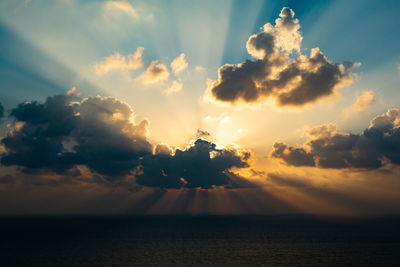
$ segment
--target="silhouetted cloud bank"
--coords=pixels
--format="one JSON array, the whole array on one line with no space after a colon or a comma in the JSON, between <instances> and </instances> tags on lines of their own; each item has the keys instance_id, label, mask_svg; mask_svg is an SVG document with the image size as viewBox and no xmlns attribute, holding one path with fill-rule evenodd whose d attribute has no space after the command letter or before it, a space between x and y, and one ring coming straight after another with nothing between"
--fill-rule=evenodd
<instances>
[{"instance_id":1,"label":"silhouetted cloud bank","mask_svg":"<svg viewBox=\"0 0 400 267\"><path fill-rule=\"evenodd\" d=\"M369 127L360 134L343 133L338 131L335 124L323 125L314 128L308 131L309 141L302 147L296 148L281 142L273 144L273 150L270 156L281 160L288 165L299 166L317 166L323 168L357 168L374 169L379 168L389 163L400 165L400 109L390 109L385 113L374 118L370 123Z\"/></svg>"},{"instance_id":2,"label":"silhouetted cloud bank","mask_svg":"<svg viewBox=\"0 0 400 267\"><path fill-rule=\"evenodd\" d=\"M1 164L7 166L17 166L23 173L32 175L52 173L58 175L65 175L79 177L83 175L79 166L86 166L94 177L101 176L108 181L122 182L128 177L132 177L140 185L167 188L195 187L208 188L215 186L231 186L236 183L232 181L241 178L233 173L231 169L249 167L248 161L251 156L250 152L234 148L217 148L216 144L205 140L200 137L184 149L171 149L168 144L153 145L147 138L149 121L145 120L138 123L134 123L134 112L128 104L117 99L109 97L90 97L76 102L76 91L72 90L66 94L48 97L44 103L34 102L25 102L12 109L10 114L15 120L14 126L1 141L5 151L1 157ZM95 178L93 182L101 183L105 180Z\"/></svg>"}]
</instances>

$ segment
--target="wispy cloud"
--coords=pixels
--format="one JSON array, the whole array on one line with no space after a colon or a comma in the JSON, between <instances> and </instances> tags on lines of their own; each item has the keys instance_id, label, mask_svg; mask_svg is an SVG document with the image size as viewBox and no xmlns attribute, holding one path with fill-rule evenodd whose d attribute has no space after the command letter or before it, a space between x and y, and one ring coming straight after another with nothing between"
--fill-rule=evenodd
<instances>
[{"instance_id":1,"label":"wispy cloud","mask_svg":"<svg viewBox=\"0 0 400 267\"><path fill-rule=\"evenodd\" d=\"M188 67L188 64L185 58L185 54L183 53L182 52L179 56L174 59L171 63L171 67L175 75L178 74L184 70Z\"/></svg>"},{"instance_id":2,"label":"wispy cloud","mask_svg":"<svg viewBox=\"0 0 400 267\"><path fill-rule=\"evenodd\" d=\"M175 92L180 92L182 90L183 86L182 82L179 78L179 80L174 80L170 86L163 92L168 95L168 94L177 93Z\"/></svg>"},{"instance_id":3,"label":"wispy cloud","mask_svg":"<svg viewBox=\"0 0 400 267\"><path fill-rule=\"evenodd\" d=\"M104 60L96 63L92 66L97 76L102 76L106 74L111 71L118 70L123 71L128 70L132 70L137 69L143 66L142 56L144 48L139 46L134 54L130 54L126 57L116 53L108 57L104 58Z\"/></svg>"},{"instance_id":4,"label":"wispy cloud","mask_svg":"<svg viewBox=\"0 0 400 267\"><path fill-rule=\"evenodd\" d=\"M106 1L105 4L106 9L111 11L115 10L123 12L131 16L136 19L137 18L139 17L137 12L133 6L127 1L126 0L122 0L120 1Z\"/></svg>"},{"instance_id":5,"label":"wispy cloud","mask_svg":"<svg viewBox=\"0 0 400 267\"><path fill-rule=\"evenodd\" d=\"M169 76L169 72L167 68L164 64L157 64L157 61L152 61L149 65L145 72L142 73L137 79L143 83L144 84L152 84L168 80Z\"/></svg>"},{"instance_id":6,"label":"wispy cloud","mask_svg":"<svg viewBox=\"0 0 400 267\"><path fill-rule=\"evenodd\" d=\"M351 109L357 112L361 112L365 110L373 103L375 99L375 95L374 92L370 91L364 91L357 99L354 104L350 107Z\"/></svg>"}]
</instances>

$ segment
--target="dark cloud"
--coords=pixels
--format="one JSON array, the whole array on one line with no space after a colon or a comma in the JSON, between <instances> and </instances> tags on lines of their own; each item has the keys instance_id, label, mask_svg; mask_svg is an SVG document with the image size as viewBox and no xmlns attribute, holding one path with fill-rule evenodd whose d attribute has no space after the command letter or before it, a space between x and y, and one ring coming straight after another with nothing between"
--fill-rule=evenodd
<instances>
[{"instance_id":1,"label":"dark cloud","mask_svg":"<svg viewBox=\"0 0 400 267\"><path fill-rule=\"evenodd\" d=\"M6 150L0 159L3 166L16 166L30 179L45 185L53 185L80 182L92 182L106 184L111 182L131 189L133 182L128 178L134 176L139 185L164 188L196 187L207 188L218 186L238 187L245 184L239 176L231 172L231 169L249 167L250 152L232 148L217 148L216 144L199 138L192 144L183 150L179 149L174 150L167 144L162 143L155 146L148 141L147 136L148 121L144 120L136 125L133 121L133 111L129 105L114 98L93 97L74 102L75 92L48 97L44 103L34 102L25 102L12 109L10 114L15 120L15 127L0 141ZM35 175L47 175L54 173L59 179L36 179L29 178ZM207 132L198 130L198 135L211 135ZM94 179L86 179L87 171Z\"/></svg>"},{"instance_id":2,"label":"dark cloud","mask_svg":"<svg viewBox=\"0 0 400 267\"><path fill-rule=\"evenodd\" d=\"M315 166L313 155L302 148L294 148L287 145L283 143L277 143L273 144L273 150L271 154L271 156L275 158L279 158L283 159L286 163L290 165L301 166Z\"/></svg>"},{"instance_id":3,"label":"dark cloud","mask_svg":"<svg viewBox=\"0 0 400 267\"><path fill-rule=\"evenodd\" d=\"M371 121L370 126L359 135L339 132L333 124L316 127L308 132L310 140L302 148L295 148L283 143L275 143L270 156L276 158L283 160L286 164L296 166L317 166L323 168L357 168L374 169L379 168L390 162L390 163L400 165L400 129L399 125L400 119L400 109L392 109L387 112L375 118Z\"/></svg>"},{"instance_id":4,"label":"dark cloud","mask_svg":"<svg viewBox=\"0 0 400 267\"><path fill-rule=\"evenodd\" d=\"M208 141L201 139L197 139L192 145L183 150L177 149L173 155L164 152L146 156L141 162L141 167L137 176L137 182L142 185L167 188L177 188L184 187L193 188L197 187L206 188L210 188L213 186L228 185L232 185L232 181L238 176L228 171L233 168L244 168L249 166L248 161L250 156L249 152L226 148L220 149L216 148L216 145Z\"/></svg>"},{"instance_id":5,"label":"dark cloud","mask_svg":"<svg viewBox=\"0 0 400 267\"><path fill-rule=\"evenodd\" d=\"M146 139L145 133L148 122L144 121L137 125L133 124L130 119L133 113L129 105L113 98L104 98L98 97L85 99L80 102L72 102L72 95L58 95L53 97L48 97L44 103L33 102L20 104L11 111L11 116L15 117L17 127L13 130L1 141L8 152L1 158L1 163L6 166L15 165L21 167L24 172L30 173L34 172L51 171L58 173L65 173L76 165L86 165L92 170L100 174L111 176L127 175L132 169L132 165L136 165L139 158L152 152L152 146Z\"/></svg>"},{"instance_id":6,"label":"dark cloud","mask_svg":"<svg viewBox=\"0 0 400 267\"><path fill-rule=\"evenodd\" d=\"M240 102L249 103L261 101L267 97L274 97L278 106L300 106L317 100L325 96L332 95L335 89L353 80L350 69L359 64L350 62L343 64L337 64L328 60L318 48L311 49L310 57L301 54L300 49L302 37L299 31L300 27L298 20L294 18L294 12L286 7L281 10L280 16L275 22L275 26L268 23L263 26L262 31L251 36L246 44L247 50L255 59L246 61L240 64L227 64L221 67L218 72L218 80L210 84L208 91L214 99L222 102L233 103ZM299 55L293 59L293 51Z\"/></svg>"},{"instance_id":7,"label":"dark cloud","mask_svg":"<svg viewBox=\"0 0 400 267\"><path fill-rule=\"evenodd\" d=\"M212 135L208 132L200 129L197 129L196 136L196 138L204 137L208 137Z\"/></svg>"}]
</instances>

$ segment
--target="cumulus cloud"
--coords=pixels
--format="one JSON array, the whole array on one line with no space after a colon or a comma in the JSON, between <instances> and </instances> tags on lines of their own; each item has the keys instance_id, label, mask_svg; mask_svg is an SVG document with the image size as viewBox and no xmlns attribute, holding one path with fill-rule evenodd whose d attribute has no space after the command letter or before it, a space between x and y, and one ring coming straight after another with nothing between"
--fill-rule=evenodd
<instances>
[{"instance_id":1,"label":"cumulus cloud","mask_svg":"<svg viewBox=\"0 0 400 267\"><path fill-rule=\"evenodd\" d=\"M359 66L359 63L346 62L345 64L337 64L332 62L317 48L312 49L309 57L301 54L301 46L302 38L298 19L294 19L294 12L290 8L284 7L275 22L275 26L268 23L264 25L260 32L251 36L248 40L246 46L248 53L255 58L239 64L227 64L218 69L218 80L209 83L206 94L218 101L232 104L239 103L252 103L261 101L269 97L275 98L277 106L299 106L316 101L322 98L333 94L337 88L354 81L350 71L354 66Z\"/></svg>"},{"instance_id":2,"label":"cumulus cloud","mask_svg":"<svg viewBox=\"0 0 400 267\"><path fill-rule=\"evenodd\" d=\"M278 142L273 145L273 150L271 154L271 157L283 159L282 160L289 165L300 166L315 166L315 164L314 159L312 154L307 152L304 148L294 148L280 142Z\"/></svg>"},{"instance_id":3,"label":"cumulus cloud","mask_svg":"<svg viewBox=\"0 0 400 267\"><path fill-rule=\"evenodd\" d=\"M143 66L142 56L144 49L143 47L138 47L134 54L130 54L127 56L121 56L118 52L108 57L104 58L104 60L96 63L93 65L93 69L98 76L102 76L112 71L116 71L117 70L121 71L130 70L134 70L139 68Z\"/></svg>"},{"instance_id":4,"label":"cumulus cloud","mask_svg":"<svg viewBox=\"0 0 400 267\"><path fill-rule=\"evenodd\" d=\"M1 163L6 166L15 165L21 167L24 172L52 171L56 173L64 173L78 165L86 165L92 170L103 175L112 176L127 175L140 157L152 152L152 146L146 139L146 129L149 121L143 121L136 125L132 121L133 112L129 105L114 98L105 98L97 97L84 99L80 102L72 102L72 95L58 95L53 97L48 97L44 103L32 102L23 103L11 110L11 114L22 126L11 131L1 141L7 152L1 159Z\"/></svg>"},{"instance_id":5,"label":"cumulus cloud","mask_svg":"<svg viewBox=\"0 0 400 267\"><path fill-rule=\"evenodd\" d=\"M199 138L184 149L173 149L167 144L162 143L155 146L147 139L149 122L145 120L135 124L133 109L126 103L112 97L92 97L77 101L77 90L71 89L67 94L48 97L44 103L34 102L25 102L12 109L10 114L15 120L15 125L0 142L4 150L1 155L1 165L6 166L15 166L26 175L55 175L50 179L34 179L40 183L56 185L84 180L89 181L85 176L92 176L91 183L113 183L131 189L135 183L128 177L132 177L140 185L165 188L195 187L208 188L215 186L234 186L242 178L233 172L235 168L245 168L249 166L250 152L235 148L217 148L216 144ZM14 181L8 176L2 176L0 183L8 183Z\"/></svg>"},{"instance_id":6,"label":"cumulus cloud","mask_svg":"<svg viewBox=\"0 0 400 267\"><path fill-rule=\"evenodd\" d=\"M183 53L182 53L172 61L171 64L170 64L174 74L176 75L187 68L188 64L185 58L185 54Z\"/></svg>"},{"instance_id":7,"label":"cumulus cloud","mask_svg":"<svg viewBox=\"0 0 400 267\"><path fill-rule=\"evenodd\" d=\"M138 15L136 11L132 5L126 0L122 0L120 1L107 1L104 3L106 9L111 11L116 10L123 12L131 16L136 19L137 17L138 19Z\"/></svg>"},{"instance_id":8,"label":"cumulus cloud","mask_svg":"<svg viewBox=\"0 0 400 267\"><path fill-rule=\"evenodd\" d=\"M199 187L202 188L210 188L213 186L228 185L232 184L232 176L238 179L240 178L228 170L235 168L244 168L249 166L248 161L251 154L247 151L242 151L237 149L229 148L218 149L215 144L200 138L191 145L183 150L176 149L174 154L167 154L165 149L158 149L159 153L147 156L141 161L141 167L138 173L137 180L139 184L153 187L174 188L186 187L191 188Z\"/></svg>"},{"instance_id":9,"label":"cumulus cloud","mask_svg":"<svg viewBox=\"0 0 400 267\"><path fill-rule=\"evenodd\" d=\"M152 61L149 65L145 72L142 73L137 79L143 83L149 85L147 84L152 84L168 80L169 76L169 72L167 68L164 64L157 64L157 61Z\"/></svg>"},{"instance_id":10,"label":"cumulus cloud","mask_svg":"<svg viewBox=\"0 0 400 267\"><path fill-rule=\"evenodd\" d=\"M367 129L360 134L343 133L338 131L335 124L324 125L316 127L308 131L309 141L302 147L296 148L283 143L275 143L270 156L281 160L288 165L297 166L317 166L323 168L352 168L375 169L379 168L389 163L393 164L400 165L400 109L390 109L385 113L374 118Z\"/></svg>"},{"instance_id":11,"label":"cumulus cloud","mask_svg":"<svg viewBox=\"0 0 400 267\"><path fill-rule=\"evenodd\" d=\"M168 95L169 94L179 92L182 90L183 86L182 82L179 78L179 80L174 80L170 86L163 92Z\"/></svg>"}]
</instances>

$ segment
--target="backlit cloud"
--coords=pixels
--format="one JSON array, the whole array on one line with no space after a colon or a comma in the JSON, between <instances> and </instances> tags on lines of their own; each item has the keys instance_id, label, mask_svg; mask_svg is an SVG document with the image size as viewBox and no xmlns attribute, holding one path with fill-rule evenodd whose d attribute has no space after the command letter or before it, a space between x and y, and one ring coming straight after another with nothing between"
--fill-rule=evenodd
<instances>
[{"instance_id":1,"label":"backlit cloud","mask_svg":"<svg viewBox=\"0 0 400 267\"><path fill-rule=\"evenodd\" d=\"M97 76L102 76L112 71L119 71L134 70L139 68L143 66L142 56L144 49L143 47L138 47L134 54L130 54L126 57L116 53L108 57L104 58L104 60L96 63L92 66Z\"/></svg>"},{"instance_id":2,"label":"backlit cloud","mask_svg":"<svg viewBox=\"0 0 400 267\"><path fill-rule=\"evenodd\" d=\"M136 19L137 17L138 19L138 15L136 11L132 5L126 0L123 0L119 1L106 1L105 4L106 9L112 11L118 11L123 12L128 15L131 16Z\"/></svg>"},{"instance_id":3,"label":"backlit cloud","mask_svg":"<svg viewBox=\"0 0 400 267\"><path fill-rule=\"evenodd\" d=\"M1 163L6 166L15 165L20 167L22 171L28 173L50 171L57 173L64 173L79 165L85 165L97 173L109 176L127 175L141 156L152 152L152 145L146 140L148 121L144 120L138 124L133 123L133 112L129 105L114 98L105 98L97 97L84 99L80 102L72 102L72 95L58 95L53 97L48 97L44 103L32 102L23 103L11 110L11 114L22 126L11 131L1 141L7 152L1 159Z\"/></svg>"},{"instance_id":4,"label":"backlit cloud","mask_svg":"<svg viewBox=\"0 0 400 267\"><path fill-rule=\"evenodd\" d=\"M158 64L157 61L152 61L149 65L145 72L142 73L137 79L143 83L146 84L152 84L168 80L169 76L169 72L167 68L164 64Z\"/></svg>"},{"instance_id":5,"label":"backlit cloud","mask_svg":"<svg viewBox=\"0 0 400 267\"><path fill-rule=\"evenodd\" d=\"M175 75L179 74L181 71L185 70L188 66L188 64L185 58L185 54L183 53L182 52L179 56L174 59L171 63L171 67Z\"/></svg>"},{"instance_id":6,"label":"backlit cloud","mask_svg":"<svg viewBox=\"0 0 400 267\"><path fill-rule=\"evenodd\" d=\"M241 179L229 170L233 168L242 168L249 167L248 161L251 155L248 151L242 151L237 149L229 148L218 149L215 144L200 138L183 150L178 149L172 154L167 154L165 149L158 149L159 153L147 156L141 161L141 168L137 177L138 184L154 187L175 188L185 187L194 188L194 187L207 188L224 185L234 186L232 178Z\"/></svg>"},{"instance_id":7,"label":"backlit cloud","mask_svg":"<svg viewBox=\"0 0 400 267\"><path fill-rule=\"evenodd\" d=\"M34 102L25 102L12 109L10 114L15 120L15 125L1 141L4 150L1 155L1 165L6 166L15 166L24 173L23 177L39 175L35 180L40 184L57 185L82 181L97 183L111 183L131 189L136 184L153 187L170 188L192 187L210 188L217 186L237 187L242 178L235 173L233 169L248 168L251 152L234 147L220 147L199 137L183 149L174 149L164 143L154 145L147 139L149 120L144 120L135 124L133 109L126 103L112 97L91 97L76 102L76 90L71 90L67 94L48 97L44 103ZM0 178L0 183L9 183L15 181L7 176Z\"/></svg>"},{"instance_id":8,"label":"backlit cloud","mask_svg":"<svg viewBox=\"0 0 400 267\"><path fill-rule=\"evenodd\" d=\"M317 47L312 49L309 57L301 54L301 46L302 38L298 19L294 19L294 10L284 7L275 22L275 26L268 23L264 25L260 32L251 36L248 40L246 46L248 53L255 58L239 64L227 64L221 67L218 72L218 79L209 84L206 94L218 101L232 104L241 103L252 103L262 101L269 97L274 98L277 106L301 106L318 100L322 98L333 94L337 88L354 81L350 70L360 63L348 62L344 64L337 64L327 59Z\"/></svg>"},{"instance_id":9,"label":"backlit cloud","mask_svg":"<svg viewBox=\"0 0 400 267\"><path fill-rule=\"evenodd\" d=\"M339 132L334 124L318 126L308 131L309 141L302 147L296 148L283 143L275 143L270 156L281 160L288 165L299 166L317 166L323 168L355 168L374 169L379 168L389 163L400 165L400 109L390 109L385 113L374 118L367 129L365 129L360 135L355 134Z\"/></svg>"}]
</instances>

